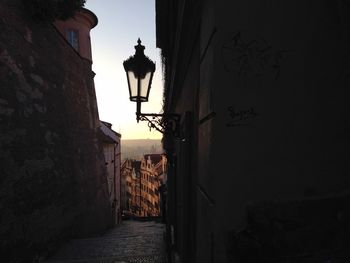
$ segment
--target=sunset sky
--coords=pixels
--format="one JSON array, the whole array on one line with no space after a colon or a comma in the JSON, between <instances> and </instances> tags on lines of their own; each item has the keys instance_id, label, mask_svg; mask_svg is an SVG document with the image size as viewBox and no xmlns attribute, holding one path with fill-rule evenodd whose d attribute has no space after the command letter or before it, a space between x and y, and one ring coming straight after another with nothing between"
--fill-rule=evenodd
<instances>
[{"instance_id":1,"label":"sunset sky","mask_svg":"<svg viewBox=\"0 0 350 263\"><path fill-rule=\"evenodd\" d=\"M155 21L155 5L154 0L86 0L85 7L93 12L98 18L98 23L96 27L91 30L91 34L93 65L93 70L96 74L95 79L95 86L100 119L107 122L112 123L112 129L122 134L122 139L160 139L163 135L154 129L150 132L146 122L144 121L137 123L135 114L136 108L136 103L129 101L129 96L127 84L126 74L123 67L123 61L135 53L134 45L137 45L137 39L140 38L145 48L145 55L156 63L156 69L148 102L143 103L141 110L144 113L160 113L162 109L162 97L163 93L162 78L162 69L160 57L160 49L156 48Z\"/></svg>"}]
</instances>

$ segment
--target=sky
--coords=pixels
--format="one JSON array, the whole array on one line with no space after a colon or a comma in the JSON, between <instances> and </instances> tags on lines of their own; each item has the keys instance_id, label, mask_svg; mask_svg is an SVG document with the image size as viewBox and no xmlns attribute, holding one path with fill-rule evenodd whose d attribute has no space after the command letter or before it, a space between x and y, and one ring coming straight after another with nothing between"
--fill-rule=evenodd
<instances>
[{"instance_id":1,"label":"sky","mask_svg":"<svg viewBox=\"0 0 350 263\"><path fill-rule=\"evenodd\" d=\"M153 129L150 131L146 121L136 122L136 103L129 100L129 95L126 75L122 62L134 54L138 38L140 38L145 48L145 55L155 62L156 68L149 97L149 101L142 103L141 110L142 113L162 113L163 90L162 71L160 53L160 49L156 48L155 19L155 5L154 0L86 0L85 7L94 13L98 18L98 25L90 31L93 63L92 68L96 75L94 79L98 107L100 120L108 122L112 124L112 129L121 134L121 139L161 139L163 134Z\"/></svg>"}]
</instances>

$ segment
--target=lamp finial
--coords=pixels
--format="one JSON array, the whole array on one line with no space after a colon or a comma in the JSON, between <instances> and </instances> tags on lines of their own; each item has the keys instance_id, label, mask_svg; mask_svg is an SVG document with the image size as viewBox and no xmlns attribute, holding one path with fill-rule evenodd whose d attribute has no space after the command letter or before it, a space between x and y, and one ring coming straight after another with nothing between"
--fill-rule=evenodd
<instances>
[{"instance_id":1,"label":"lamp finial","mask_svg":"<svg viewBox=\"0 0 350 263\"><path fill-rule=\"evenodd\" d=\"M134 47L136 51L135 55L136 54L143 55L143 53L145 48L142 44L141 46L141 41L139 37L137 41L138 45L134 46Z\"/></svg>"}]
</instances>

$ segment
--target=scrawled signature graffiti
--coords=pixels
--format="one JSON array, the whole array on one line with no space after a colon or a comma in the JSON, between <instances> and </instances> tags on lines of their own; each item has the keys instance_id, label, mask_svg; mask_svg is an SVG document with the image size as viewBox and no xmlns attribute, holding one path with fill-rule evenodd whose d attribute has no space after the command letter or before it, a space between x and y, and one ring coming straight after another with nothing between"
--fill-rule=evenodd
<instances>
[{"instance_id":1,"label":"scrawled signature graffiti","mask_svg":"<svg viewBox=\"0 0 350 263\"><path fill-rule=\"evenodd\" d=\"M257 111L256 111L253 106L246 110L241 110L237 111L233 106L229 106L228 108L228 112L230 119L230 121L225 125L228 127L242 126L246 126L250 124L249 123L248 121L257 117L258 115Z\"/></svg>"}]
</instances>

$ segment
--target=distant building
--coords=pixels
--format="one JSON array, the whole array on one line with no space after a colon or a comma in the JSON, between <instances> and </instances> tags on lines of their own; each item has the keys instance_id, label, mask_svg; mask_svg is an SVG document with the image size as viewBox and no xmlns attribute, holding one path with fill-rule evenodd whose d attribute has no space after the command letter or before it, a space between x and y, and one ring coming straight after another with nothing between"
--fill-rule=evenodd
<instances>
[{"instance_id":1,"label":"distant building","mask_svg":"<svg viewBox=\"0 0 350 263\"><path fill-rule=\"evenodd\" d=\"M166 203L167 193L167 168L166 170L167 164L167 160L165 155L162 155L162 160L156 164L155 169L157 177L159 181L159 186L157 191L159 192L159 196L160 216L162 217L163 221L164 222L165 222L167 209Z\"/></svg>"},{"instance_id":2,"label":"distant building","mask_svg":"<svg viewBox=\"0 0 350 263\"><path fill-rule=\"evenodd\" d=\"M133 167L129 184L130 188L129 197L129 202L130 212L135 215L141 216L141 191L140 184L141 172L140 174L141 161L132 161L132 167Z\"/></svg>"},{"instance_id":3,"label":"distant building","mask_svg":"<svg viewBox=\"0 0 350 263\"><path fill-rule=\"evenodd\" d=\"M127 159L122 163L121 176L121 201L122 206L121 208L124 215L130 214L140 216L140 206L141 208L140 199L140 194L141 196L140 187L140 171L141 161L136 161L131 159Z\"/></svg>"},{"instance_id":4,"label":"distant building","mask_svg":"<svg viewBox=\"0 0 350 263\"><path fill-rule=\"evenodd\" d=\"M141 214L144 216L154 216L159 215L159 195L155 193L154 189L159 187L159 183L156 177L155 172L155 166L161 159L161 155L157 154L151 154L149 155L144 155L141 161Z\"/></svg>"},{"instance_id":5,"label":"distant building","mask_svg":"<svg viewBox=\"0 0 350 263\"><path fill-rule=\"evenodd\" d=\"M131 174L131 171L132 167L128 158L127 160L123 161L122 165L121 166L121 210L123 215L123 212L129 210L128 202L127 191L126 186L127 188L126 181L127 177Z\"/></svg>"},{"instance_id":6,"label":"distant building","mask_svg":"<svg viewBox=\"0 0 350 263\"><path fill-rule=\"evenodd\" d=\"M159 190L163 182L164 178L166 178L166 159L164 155L160 154L147 154L142 157L141 161L131 160L129 159L125 160L122 166L122 208L124 213L142 217L153 216L161 216L161 204L160 206L161 199Z\"/></svg>"},{"instance_id":7,"label":"distant building","mask_svg":"<svg viewBox=\"0 0 350 263\"><path fill-rule=\"evenodd\" d=\"M121 170L121 154L120 141L121 135L113 130L111 124L107 122L101 121L101 126L100 128L101 132L99 137L102 142L105 160L105 164L107 172L107 177L109 198L111 205L112 212L115 217L115 223L118 224L121 220L121 208L120 210L121 199L120 182L121 178L120 174Z\"/></svg>"}]
</instances>

